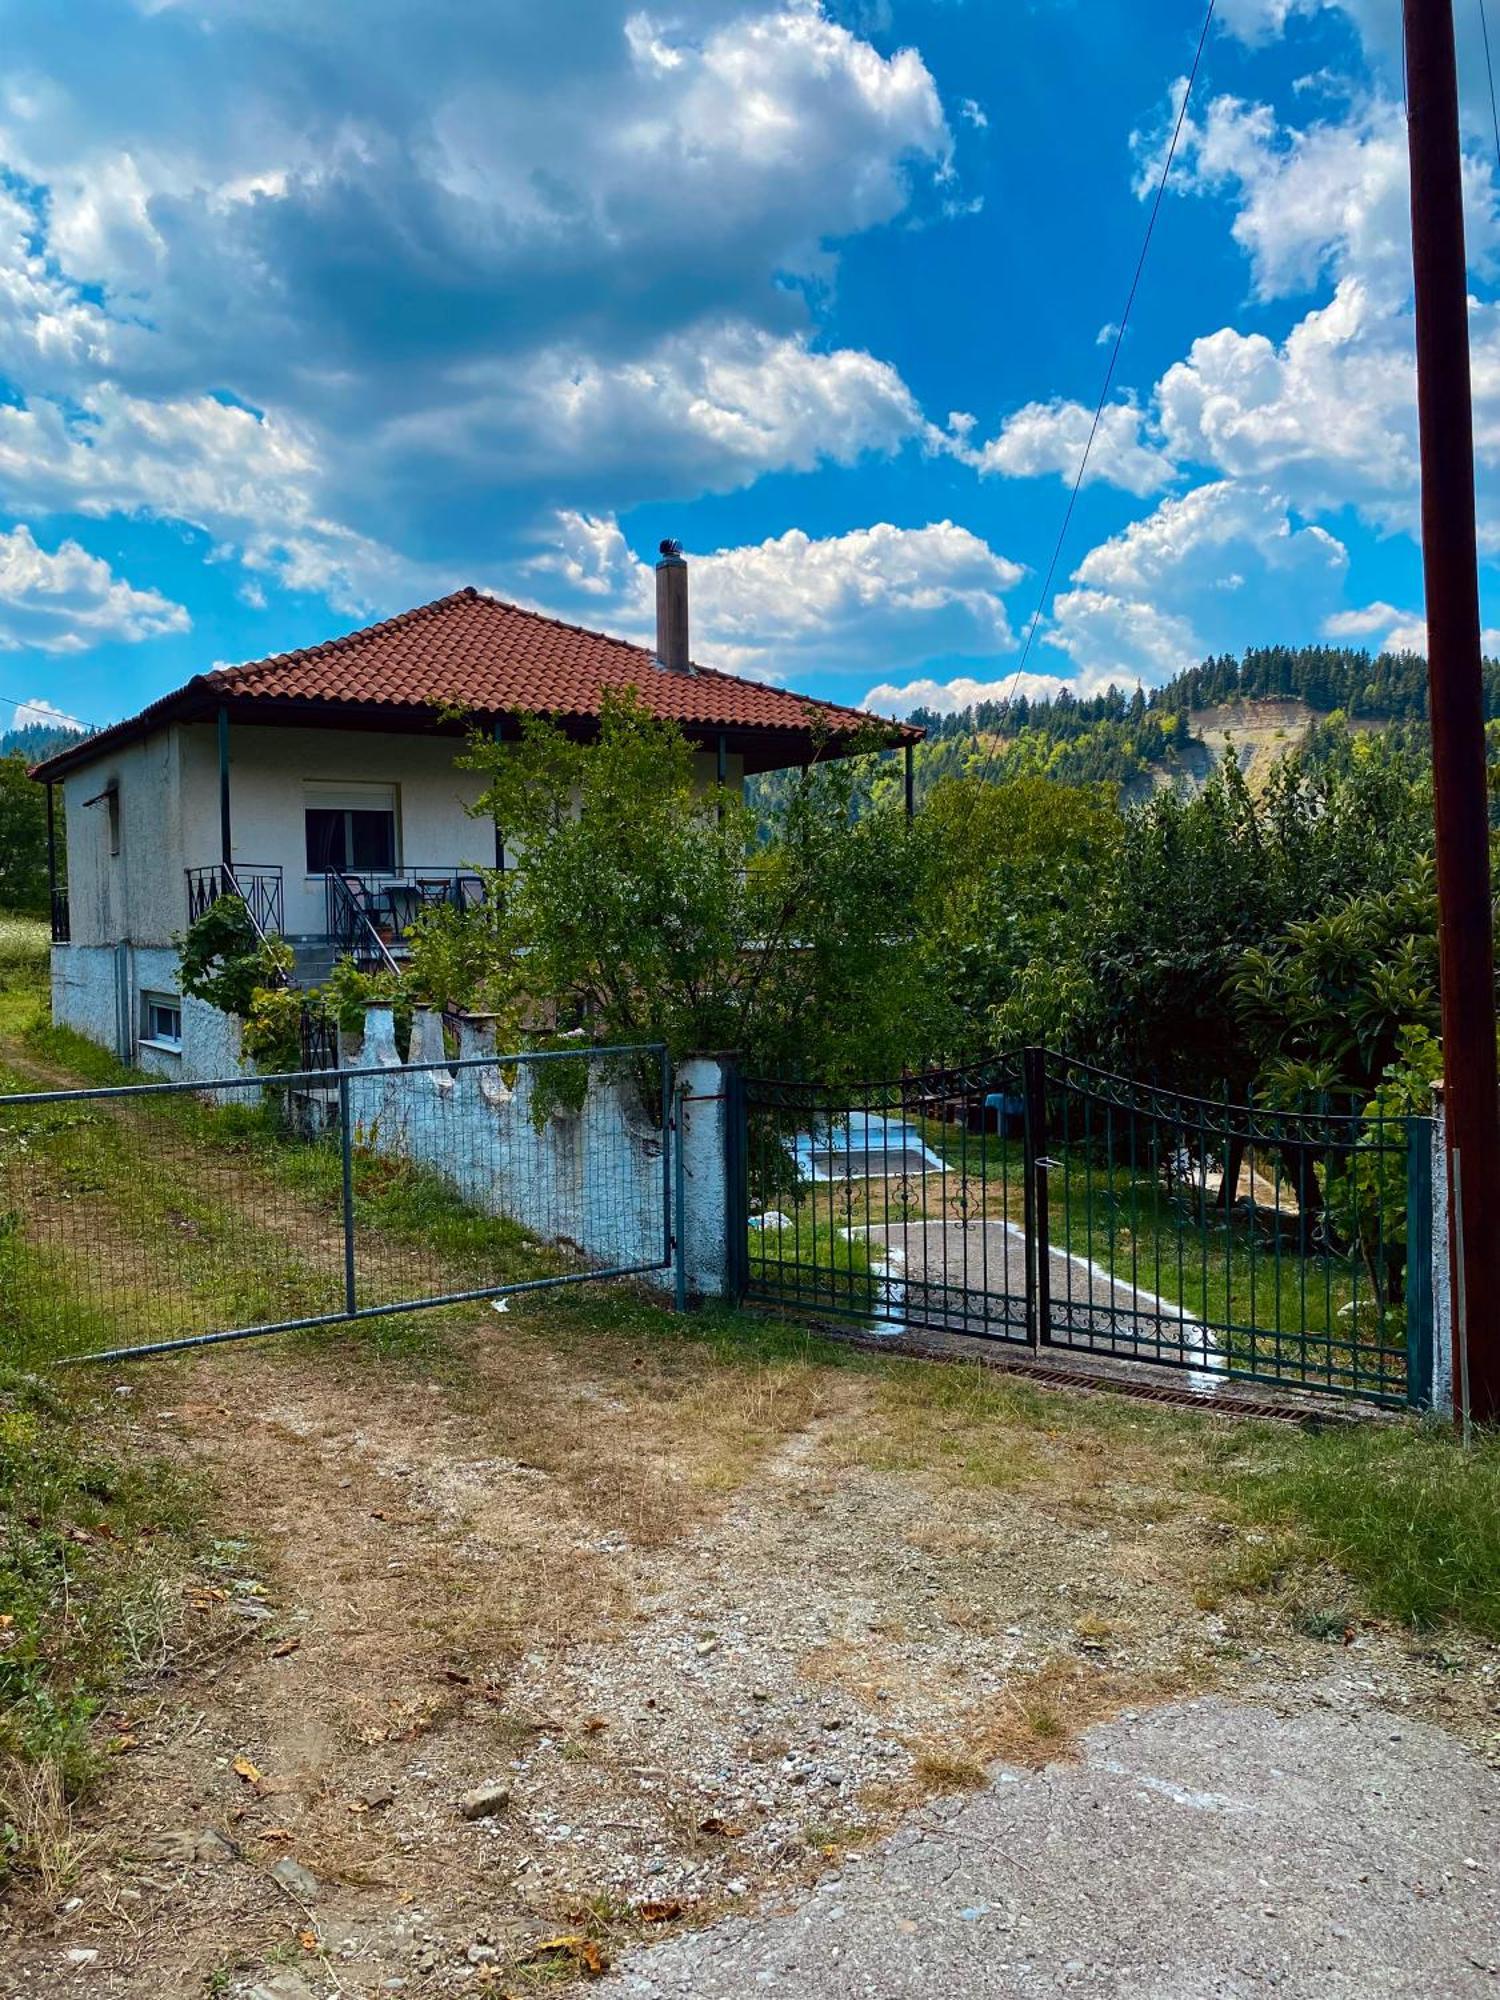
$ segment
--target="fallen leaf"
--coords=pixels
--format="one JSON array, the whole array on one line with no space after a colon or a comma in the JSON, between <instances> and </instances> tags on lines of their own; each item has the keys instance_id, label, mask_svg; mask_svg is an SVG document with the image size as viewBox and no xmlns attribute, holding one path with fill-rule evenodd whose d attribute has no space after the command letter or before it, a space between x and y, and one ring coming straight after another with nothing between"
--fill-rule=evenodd
<instances>
[{"instance_id":1,"label":"fallen leaf","mask_svg":"<svg viewBox=\"0 0 1500 2000\"><path fill-rule=\"evenodd\" d=\"M261 1782L264 1775L248 1757L241 1755L234 1759L231 1767L235 1774L248 1784L255 1785Z\"/></svg>"},{"instance_id":2,"label":"fallen leaf","mask_svg":"<svg viewBox=\"0 0 1500 2000\"><path fill-rule=\"evenodd\" d=\"M710 1815L699 1823L698 1831L706 1835L728 1838L739 1838L745 1829L741 1826L727 1822L716 1815Z\"/></svg>"},{"instance_id":3,"label":"fallen leaf","mask_svg":"<svg viewBox=\"0 0 1500 2000\"><path fill-rule=\"evenodd\" d=\"M299 1945L309 1953L317 1951L319 1947L319 1940L316 1932L304 1929L298 1932L297 1936Z\"/></svg>"},{"instance_id":4,"label":"fallen leaf","mask_svg":"<svg viewBox=\"0 0 1500 2000\"><path fill-rule=\"evenodd\" d=\"M271 1657L276 1658L284 1658L296 1652L302 1643L300 1638L292 1637L283 1640L273 1647Z\"/></svg>"},{"instance_id":5,"label":"fallen leaf","mask_svg":"<svg viewBox=\"0 0 1500 2000\"><path fill-rule=\"evenodd\" d=\"M282 1827L273 1827L263 1830L258 1837L263 1841L270 1842L289 1842L294 1838L290 1829Z\"/></svg>"},{"instance_id":6,"label":"fallen leaf","mask_svg":"<svg viewBox=\"0 0 1500 2000\"><path fill-rule=\"evenodd\" d=\"M15 1621L13 1614L0 1614L0 1630L8 1629L14 1625Z\"/></svg>"},{"instance_id":7,"label":"fallen leaf","mask_svg":"<svg viewBox=\"0 0 1500 2000\"><path fill-rule=\"evenodd\" d=\"M138 1740L136 1736L128 1733L123 1733L112 1738L107 1745L107 1753L111 1755L119 1755L137 1747Z\"/></svg>"},{"instance_id":8,"label":"fallen leaf","mask_svg":"<svg viewBox=\"0 0 1500 2000\"><path fill-rule=\"evenodd\" d=\"M607 1969L608 1962L598 1945L591 1941L586 1941L578 1955L579 1962L590 1977L601 1977Z\"/></svg>"},{"instance_id":9,"label":"fallen leaf","mask_svg":"<svg viewBox=\"0 0 1500 2000\"><path fill-rule=\"evenodd\" d=\"M609 1726L606 1718L596 1715L586 1719L582 1725L586 1733L596 1733L604 1730Z\"/></svg>"},{"instance_id":10,"label":"fallen leaf","mask_svg":"<svg viewBox=\"0 0 1500 2000\"><path fill-rule=\"evenodd\" d=\"M640 1921L647 1924L660 1924L674 1921L682 1915L684 1906L679 1899L666 1899L643 1902L637 1906L635 1913Z\"/></svg>"}]
</instances>

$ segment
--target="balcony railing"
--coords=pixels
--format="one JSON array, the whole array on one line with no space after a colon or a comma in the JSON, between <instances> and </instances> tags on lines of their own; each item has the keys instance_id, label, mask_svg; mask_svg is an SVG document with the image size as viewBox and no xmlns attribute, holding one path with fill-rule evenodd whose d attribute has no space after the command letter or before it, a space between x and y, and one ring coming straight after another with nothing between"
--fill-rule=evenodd
<instances>
[{"instance_id":1,"label":"balcony railing","mask_svg":"<svg viewBox=\"0 0 1500 2000\"><path fill-rule=\"evenodd\" d=\"M283 872L280 866L237 862L232 865L223 863L187 870L188 923L195 922L225 895L242 899L257 931L263 938L281 934L285 929Z\"/></svg>"},{"instance_id":2,"label":"balcony railing","mask_svg":"<svg viewBox=\"0 0 1500 2000\"><path fill-rule=\"evenodd\" d=\"M66 886L53 886L50 895L51 937L53 942L70 942L70 918L68 892Z\"/></svg>"},{"instance_id":3,"label":"balcony railing","mask_svg":"<svg viewBox=\"0 0 1500 2000\"><path fill-rule=\"evenodd\" d=\"M443 907L462 909L475 907L484 899L484 880L475 872L451 868L412 866L398 872L366 877L351 871L330 871L326 878L327 933L337 949L353 956L359 964L396 966L411 925L427 910Z\"/></svg>"}]
</instances>

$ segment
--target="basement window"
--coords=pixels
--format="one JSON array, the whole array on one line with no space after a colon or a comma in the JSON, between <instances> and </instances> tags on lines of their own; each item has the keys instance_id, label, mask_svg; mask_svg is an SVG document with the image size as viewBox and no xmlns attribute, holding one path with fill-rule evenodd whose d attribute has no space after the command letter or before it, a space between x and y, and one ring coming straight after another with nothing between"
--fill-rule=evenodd
<instances>
[{"instance_id":1,"label":"basement window","mask_svg":"<svg viewBox=\"0 0 1500 2000\"><path fill-rule=\"evenodd\" d=\"M182 1045L181 1001L176 995L146 992L142 994L142 1042L152 1046L180 1053Z\"/></svg>"}]
</instances>

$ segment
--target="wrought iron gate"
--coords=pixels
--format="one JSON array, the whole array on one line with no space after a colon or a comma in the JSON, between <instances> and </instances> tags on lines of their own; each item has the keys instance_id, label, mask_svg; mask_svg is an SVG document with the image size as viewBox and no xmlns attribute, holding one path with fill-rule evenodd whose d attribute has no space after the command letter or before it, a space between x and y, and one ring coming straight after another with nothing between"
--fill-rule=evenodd
<instances>
[{"instance_id":1,"label":"wrought iron gate","mask_svg":"<svg viewBox=\"0 0 1500 2000\"><path fill-rule=\"evenodd\" d=\"M967 1066L932 1069L854 1088L750 1078L741 1085L743 1293L760 1303L858 1321L874 1332L976 1337L1182 1371L1204 1389L1229 1380L1316 1389L1388 1403L1422 1402L1431 1373L1431 1125L1425 1118L1384 1117L1358 1106L1290 1112L1186 1096L1036 1049Z\"/></svg>"}]
</instances>

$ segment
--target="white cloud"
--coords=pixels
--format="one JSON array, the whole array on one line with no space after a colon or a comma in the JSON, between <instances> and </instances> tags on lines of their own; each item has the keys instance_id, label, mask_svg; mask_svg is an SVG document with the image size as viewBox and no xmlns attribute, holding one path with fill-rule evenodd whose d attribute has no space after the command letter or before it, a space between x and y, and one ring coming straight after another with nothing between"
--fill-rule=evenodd
<instances>
[{"instance_id":1,"label":"white cloud","mask_svg":"<svg viewBox=\"0 0 1500 2000\"><path fill-rule=\"evenodd\" d=\"M694 657L703 664L779 680L814 669L841 674L915 663L943 653L986 657L1008 652L1015 645L1003 598L1025 572L969 531L947 520L912 529L881 523L821 539L796 530L760 543L691 555L690 580ZM558 521L556 542L530 565L547 588L579 592L587 601L588 617L649 641L654 625L653 567L634 556L614 519L569 513Z\"/></svg>"},{"instance_id":2,"label":"white cloud","mask_svg":"<svg viewBox=\"0 0 1500 2000\"><path fill-rule=\"evenodd\" d=\"M1025 672L987 681L961 675L945 681L923 676L902 685L882 683L870 688L858 705L878 714L902 718L921 708L948 715L984 703L1053 698L1065 688L1075 694L1091 691L1078 678Z\"/></svg>"},{"instance_id":3,"label":"white cloud","mask_svg":"<svg viewBox=\"0 0 1500 2000\"><path fill-rule=\"evenodd\" d=\"M0 534L0 651L29 650L52 654L78 653L106 641L134 642L189 629L187 611L155 591L138 589L114 575L109 566L73 540L64 540L53 553L41 548L25 524Z\"/></svg>"},{"instance_id":4,"label":"white cloud","mask_svg":"<svg viewBox=\"0 0 1500 2000\"><path fill-rule=\"evenodd\" d=\"M1070 484L1077 474L1093 420L1093 412L1070 400L1029 403L1006 419L998 435L976 451L954 447L982 473L1017 477L1057 474ZM1173 461L1146 435L1141 412L1130 402L1118 402L1105 406L1084 476L1084 484L1105 481L1141 497L1163 489L1174 477Z\"/></svg>"},{"instance_id":5,"label":"white cloud","mask_svg":"<svg viewBox=\"0 0 1500 2000\"><path fill-rule=\"evenodd\" d=\"M899 374L875 355L816 337L844 240L907 215L934 214L953 199L952 137L933 78L913 48L885 55L813 0L696 0L692 12L575 0L564 39L534 0L439 6L437 17L385 0L350 9L293 9L280 0L181 0L90 15L86 62L73 13L30 25L0 93L0 370L20 394L0 444L0 474L27 506L84 495L93 511L141 509L199 524L252 567L350 606L399 602L405 578L502 559L545 507L627 505L933 440Z\"/></svg>"},{"instance_id":6,"label":"white cloud","mask_svg":"<svg viewBox=\"0 0 1500 2000\"><path fill-rule=\"evenodd\" d=\"M391 464L441 461L522 489L535 479L587 493L597 503L640 493L720 491L749 483L770 470L810 470L822 462L850 464L867 451L890 452L928 433L919 409L896 370L858 349L817 352L803 336L778 337L740 322L698 327L629 360L605 364L578 350L547 350L521 367L512 362L475 364L452 383L447 405L398 419L377 436L378 455Z\"/></svg>"},{"instance_id":7,"label":"white cloud","mask_svg":"<svg viewBox=\"0 0 1500 2000\"><path fill-rule=\"evenodd\" d=\"M1264 626L1261 598L1275 605L1280 628L1288 634L1320 625L1338 606L1349 561L1342 543L1318 526L1296 524L1281 497L1269 488L1220 480L1163 500L1153 512L1089 551L1073 574L1074 589L1057 596L1045 643L1066 652L1094 682L1156 683L1216 650L1238 646L1247 623Z\"/></svg>"},{"instance_id":8,"label":"white cloud","mask_svg":"<svg viewBox=\"0 0 1500 2000\"><path fill-rule=\"evenodd\" d=\"M36 698L16 703L9 727L14 729L43 728L84 734L89 726L77 718L69 715L44 698Z\"/></svg>"},{"instance_id":9,"label":"white cloud","mask_svg":"<svg viewBox=\"0 0 1500 2000\"><path fill-rule=\"evenodd\" d=\"M1423 614L1401 610L1382 600L1334 614L1324 622L1323 635L1335 639L1361 641L1378 651L1414 653L1425 657L1427 650L1427 625ZM1486 628L1481 634L1481 650L1488 659L1500 655L1500 629Z\"/></svg>"}]
</instances>

